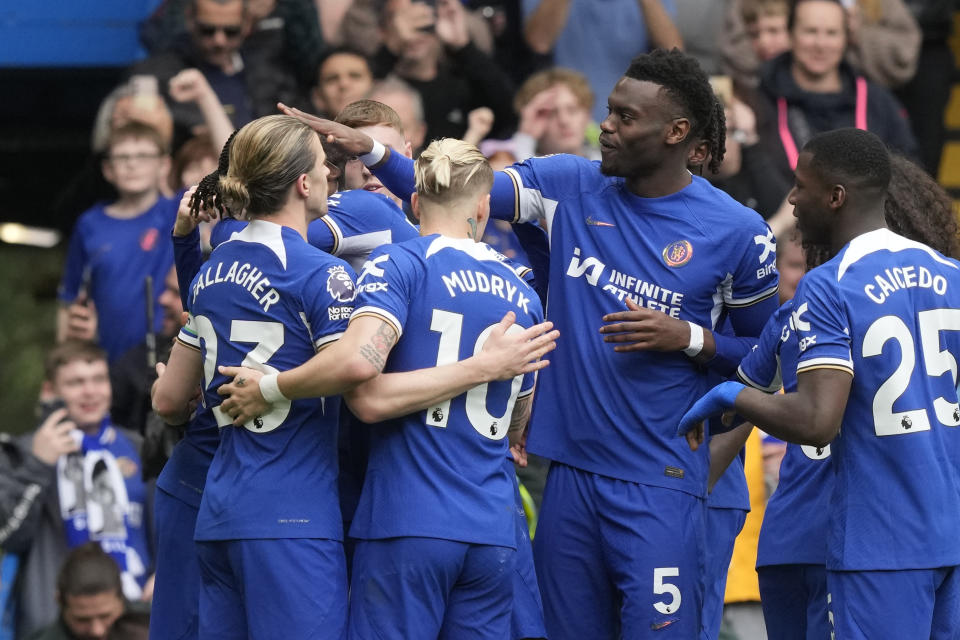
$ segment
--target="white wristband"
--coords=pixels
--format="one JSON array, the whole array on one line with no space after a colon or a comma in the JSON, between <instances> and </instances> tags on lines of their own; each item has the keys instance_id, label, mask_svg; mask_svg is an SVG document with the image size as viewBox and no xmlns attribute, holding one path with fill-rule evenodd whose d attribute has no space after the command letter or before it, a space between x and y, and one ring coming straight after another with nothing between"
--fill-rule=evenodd
<instances>
[{"instance_id":1,"label":"white wristband","mask_svg":"<svg viewBox=\"0 0 960 640\"><path fill-rule=\"evenodd\" d=\"M268 403L272 404L289 400L281 392L278 385L278 373L263 375L259 381L259 388L264 399Z\"/></svg>"},{"instance_id":2,"label":"white wristband","mask_svg":"<svg viewBox=\"0 0 960 640\"><path fill-rule=\"evenodd\" d=\"M370 152L359 156L359 158L366 167L373 167L382 160L386 152L386 147L378 141L373 140L373 146Z\"/></svg>"},{"instance_id":3,"label":"white wristband","mask_svg":"<svg viewBox=\"0 0 960 640\"><path fill-rule=\"evenodd\" d=\"M688 322L690 329L690 337L689 346L682 351L691 358L697 356L702 350L704 346L704 340L705 336L703 327L692 322Z\"/></svg>"}]
</instances>

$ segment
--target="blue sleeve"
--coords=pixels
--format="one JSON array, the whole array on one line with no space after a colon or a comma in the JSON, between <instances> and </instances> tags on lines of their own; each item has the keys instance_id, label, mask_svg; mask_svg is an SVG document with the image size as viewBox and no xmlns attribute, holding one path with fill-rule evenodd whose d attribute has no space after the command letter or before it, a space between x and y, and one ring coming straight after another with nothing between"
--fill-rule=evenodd
<instances>
[{"instance_id":1,"label":"blue sleeve","mask_svg":"<svg viewBox=\"0 0 960 640\"><path fill-rule=\"evenodd\" d=\"M406 202L410 202L410 196L415 190L414 161L391 148L390 156L385 163L371 170L389 191Z\"/></svg>"},{"instance_id":2,"label":"blue sleeve","mask_svg":"<svg viewBox=\"0 0 960 640\"><path fill-rule=\"evenodd\" d=\"M507 168L504 172L512 179L515 205L511 211L491 205L491 215L512 222L534 222L543 217L550 221L560 200L577 197L582 193L594 191L601 188L605 180L599 170L599 164L567 153L537 158L532 158Z\"/></svg>"},{"instance_id":3,"label":"blue sleeve","mask_svg":"<svg viewBox=\"0 0 960 640\"><path fill-rule=\"evenodd\" d=\"M243 230L248 223L231 217L223 217L213 227L211 231L210 243L213 249L230 239L232 234Z\"/></svg>"},{"instance_id":4,"label":"blue sleeve","mask_svg":"<svg viewBox=\"0 0 960 640\"><path fill-rule=\"evenodd\" d=\"M203 261L199 229L195 228L188 236L173 236L174 260L181 300L185 310L189 308L187 302L192 281L199 271Z\"/></svg>"},{"instance_id":5,"label":"blue sleeve","mask_svg":"<svg viewBox=\"0 0 960 640\"><path fill-rule=\"evenodd\" d=\"M410 196L415 190L414 161L391 149L390 157L384 164L373 169L373 173L377 176L390 191L408 203ZM494 172L494 182L491 191L491 217L513 221L516 215L516 188L514 180L505 172Z\"/></svg>"},{"instance_id":6,"label":"blue sleeve","mask_svg":"<svg viewBox=\"0 0 960 640\"><path fill-rule=\"evenodd\" d=\"M357 292L356 275L350 266L343 261L333 258L321 264L305 281L305 285L301 295L314 346L317 350L339 339L347 327L348 320L353 311Z\"/></svg>"},{"instance_id":7,"label":"blue sleeve","mask_svg":"<svg viewBox=\"0 0 960 640\"><path fill-rule=\"evenodd\" d=\"M798 372L820 368L832 368L853 371L850 333L845 311L839 297L838 286L830 284L831 271L819 269L810 272L802 279L795 295L792 317L799 344Z\"/></svg>"},{"instance_id":8,"label":"blue sleeve","mask_svg":"<svg viewBox=\"0 0 960 640\"><path fill-rule=\"evenodd\" d=\"M342 237L342 233L337 233L339 229L335 227L335 223L330 220L330 214L314 220L309 223L307 241L313 246L323 251L332 255L337 255L337 251Z\"/></svg>"},{"instance_id":9,"label":"blue sleeve","mask_svg":"<svg viewBox=\"0 0 960 640\"><path fill-rule=\"evenodd\" d=\"M747 385L771 393L778 390L782 385L782 381L778 356L785 322L788 317L791 306L789 301L777 311L766 324L760 337L758 345L743 359L738 369L738 378Z\"/></svg>"},{"instance_id":10,"label":"blue sleeve","mask_svg":"<svg viewBox=\"0 0 960 640\"><path fill-rule=\"evenodd\" d=\"M714 339L716 350L715 355L706 363L709 369L726 377L732 377L736 372L738 366L742 360L757 345L757 337L747 337L729 336L714 332Z\"/></svg>"},{"instance_id":11,"label":"blue sleeve","mask_svg":"<svg viewBox=\"0 0 960 640\"><path fill-rule=\"evenodd\" d=\"M759 336L764 324L778 306L776 295L778 288L778 274L776 268L776 240L771 230L759 216L751 211L751 222L738 229L734 238L733 254L738 256L737 263L733 267L732 279L723 292L725 306L733 311L738 308L755 306L758 301L773 297L773 303L757 322L747 332L735 326L737 336Z\"/></svg>"},{"instance_id":12,"label":"blue sleeve","mask_svg":"<svg viewBox=\"0 0 960 640\"><path fill-rule=\"evenodd\" d=\"M83 218L81 218L74 230L70 239L66 261L58 292L58 297L61 302L72 303L77 297L84 278L84 270L89 268L88 259L83 241Z\"/></svg>"},{"instance_id":13,"label":"blue sleeve","mask_svg":"<svg viewBox=\"0 0 960 640\"><path fill-rule=\"evenodd\" d=\"M420 269L408 251L396 245L387 245L371 253L358 279L359 294L353 318L363 315L376 316L388 322L397 333L398 337L402 335L409 311L409 304L416 292L416 280Z\"/></svg>"}]
</instances>

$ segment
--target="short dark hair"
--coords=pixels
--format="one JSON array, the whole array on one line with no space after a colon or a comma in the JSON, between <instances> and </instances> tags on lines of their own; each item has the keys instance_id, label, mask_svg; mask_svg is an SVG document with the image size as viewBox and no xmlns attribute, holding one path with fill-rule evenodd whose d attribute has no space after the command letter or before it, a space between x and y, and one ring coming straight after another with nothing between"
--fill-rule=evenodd
<instances>
[{"instance_id":1,"label":"short dark hair","mask_svg":"<svg viewBox=\"0 0 960 640\"><path fill-rule=\"evenodd\" d=\"M114 559L104 551L97 542L89 542L75 548L70 552L60 570L57 580L57 599L62 609L65 605L67 597L96 595L103 593L115 593L118 597L123 598L120 570Z\"/></svg>"},{"instance_id":2,"label":"short dark hair","mask_svg":"<svg viewBox=\"0 0 960 640\"><path fill-rule=\"evenodd\" d=\"M392 128L404 135L402 123L399 116L393 108L381 102L367 99L361 99L348 104L337 115L335 121L346 126L353 128L372 126L387 126Z\"/></svg>"},{"instance_id":3,"label":"short dark hair","mask_svg":"<svg viewBox=\"0 0 960 640\"><path fill-rule=\"evenodd\" d=\"M716 174L725 154L725 139L726 125L723 107L713 90L708 79L696 59L677 49L669 50L657 49L647 54L643 54L633 59L625 74L627 78L659 84L692 125L687 139L692 141L703 140L707 143L711 159L708 167Z\"/></svg>"},{"instance_id":4,"label":"short dark hair","mask_svg":"<svg viewBox=\"0 0 960 640\"><path fill-rule=\"evenodd\" d=\"M789 32L792 32L795 25L797 9L799 5L808 0L792 0L787 18L787 27ZM847 12L844 8L840 0L823 0L821 1L831 2L839 6L842 11L844 22L844 27L848 26L847 19Z\"/></svg>"},{"instance_id":5,"label":"short dark hair","mask_svg":"<svg viewBox=\"0 0 960 640\"><path fill-rule=\"evenodd\" d=\"M337 55L347 55L361 58L366 64L372 75L372 71L369 58L363 53L354 47L347 45L341 45L325 50L317 63L316 70L317 80L319 80L320 71L327 60Z\"/></svg>"},{"instance_id":6,"label":"short dark hair","mask_svg":"<svg viewBox=\"0 0 960 640\"><path fill-rule=\"evenodd\" d=\"M47 353L44 363L45 380L53 382L59 369L75 361L91 362L108 361L107 353L95 343L89 341L75 340L68 340L57 345Z\"/></svg>"},{"instance_id":7,"label":"short dark hair","mask_svg":"<svg viewBox=\"0 0 960 640\"><path fill-rule=\"evenodd\" d=\"M851 127L838 129L818 134L808 141L802 150L812 155L810 166L823 180L865 190L887 190L891 176L891 166L890 155L885 145L879 137L872 133Z\"/></svg>"}]
</instances>

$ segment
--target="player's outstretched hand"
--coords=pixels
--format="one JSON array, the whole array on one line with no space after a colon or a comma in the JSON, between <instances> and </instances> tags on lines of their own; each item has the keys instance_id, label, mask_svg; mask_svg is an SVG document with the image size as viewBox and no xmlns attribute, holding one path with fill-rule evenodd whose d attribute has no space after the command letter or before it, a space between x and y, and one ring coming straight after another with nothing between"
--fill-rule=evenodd
<instances>
[{"instance_id":1,"label":"player's outstretched hand","mask_svg":"<svg viewBox=\"0 0 960 640\"><path fill-rule=\"evenodd\" d=\"M548 321L526 329L515 325L516 316L512 311L507 313L491 332L481 352L473 357L482 369L486 380L508 380L520 375L530 373L548 366L549 361L539 359L556 348L556 341L559 336L559 331L553 329L553 323Z\"/></svg>"},{"instance_id":2,"label":"player's outstretched hand","mask_svg":"<svg viewBox=\"0 0 960 640\"><path fill-rule=\"evenodd\" d=\"M600 333L604 335L604 341L610 343L619 343L613 349L619 352L631 352L648 350L657 351L680 351L688 347L690 342L690 328L688 323L656 310L641 307L629 299L625 299L628 310L603 315L603 321L610 324L600 327Z\"/></svg>"},{"instance_id":3,"label":"player's outstretched hand","mask_svg":"<svg viewBox=\"0 0 960 640\"><path fill-rule=\"evenodd\" d=\"M686 436L692 450L696 450L696 446L703 441L703 421L712 416L722 415L726 410L733 408L738 394L746 388L740 382L726 381L716 386L694 403L681 419L677 431L677 436Z\"/></svg>"},{"instance_id":4,"label":"player's outstretched hand","mask_svg":"<svg viewBox=\"0 0 960 640\"><path fill-rule=\"evenodd\" d=\"M230 367L220 366L219 373L233 380L217 388L218 394L226 397L219 407L232 418L234 426L240 426L270 411L270 405L264 400L259 387L259 380L263 376L262 372L244 367Z\"/></svg>"},{"instance_id":5,"label":"player's outstretched hand","mask_svg":"<svg viewBox=\"0 0 960 640\"><path fill-rule=\"evenodd\" d=\"M290 107L282 103L278 103L278 108L282 113L296 118L309 126L321 136L325 137L326 141L339 147L351 155L362 155L370 152L373 148L373 139L364 133L339 123L306 113L298 109Z\"/></svg>"}]
</instances>

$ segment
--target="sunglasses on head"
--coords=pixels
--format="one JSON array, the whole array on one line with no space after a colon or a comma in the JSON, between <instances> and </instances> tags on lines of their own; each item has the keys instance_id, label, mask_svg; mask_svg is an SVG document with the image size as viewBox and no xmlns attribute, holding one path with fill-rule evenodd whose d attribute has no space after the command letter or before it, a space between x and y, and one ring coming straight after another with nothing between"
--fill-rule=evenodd
<instances>
[{"instance_id":1,"label":"sunglasses on head","mask_svg":"<svg viewBox=\"0 0 960 640\"><path fill-rule=\"evenodd\" d=\"M222 32L227 38L237 38L242 32L242 26L238 25L222 26L203 23L196 23L196 27L199 34L203 37L213 37L216 33L218 31Z\"/></svg>"}]
</instances>

